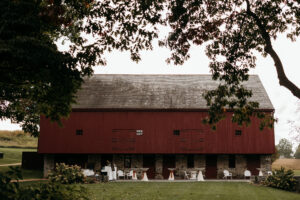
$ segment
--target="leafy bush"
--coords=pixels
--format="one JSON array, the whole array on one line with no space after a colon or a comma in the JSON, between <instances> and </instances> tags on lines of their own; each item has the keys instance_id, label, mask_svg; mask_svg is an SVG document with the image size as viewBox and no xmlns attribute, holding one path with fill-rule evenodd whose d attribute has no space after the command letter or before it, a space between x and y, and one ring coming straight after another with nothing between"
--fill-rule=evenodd
<instances>
[{"instance_id":1,"label":"leafy bush","mask_svg":"<svg viewBox=\"0 0 300 200\"><path fill-rule=\"evenodd\" d=\"M285 190L290 191L295 191L296 189L297 181L298 180L294 179L294 172L291 170L285 170L282 166L281 169L278 169L273 171L273 175L268 176L264 182L264 185L271 187Z\"/></svg>"},{"instance_id":2,"label":"leafy bush","mask_svg":"<svg viewBox=\"0 0 300 200\"><path fill-rule=\"evenodd\" d=\"M54 171L50 172L48 176L49 181L54 182L58 182L64 184L83 183L85 182L85 178L83 173L82 172L80 167L76 165L72 165L70 166L63 163L57 163L55 168Z\"/></svg>"},{"instance_id":3,"label":"leafy bush","mask_svg":"<svg viewBox=\"0 0 300 200\"><path fill-rule=\"evenodd\" d=\"M45 199L52 200L89 200L88 195L87 189L85 187L78 185L63 185L59 183L54 182L44 183L40 183L32 185L29 187L23 186L17 181L12 182L12 180L18 180L22 179L20 168L16 167L17 168L10 168L10 171L3 173L0 172L0 199L11 200L47 200Z\"/></svg>"},{"instance_id":4,"label":"leafy bush","mask_svg":"<svg viewBox=\"0 0 300 200\"><path fill-rule=\"evenodd\" d=\"M18 182L10 182L13 180L17 180L22 179L20 167L10 167L9 166L10 170L4 173L2 172L0 172L0 199L10 200L14 200L17 199L16 196L16 194L19 190L19 186Z\"/></svg>"}]
</instances>

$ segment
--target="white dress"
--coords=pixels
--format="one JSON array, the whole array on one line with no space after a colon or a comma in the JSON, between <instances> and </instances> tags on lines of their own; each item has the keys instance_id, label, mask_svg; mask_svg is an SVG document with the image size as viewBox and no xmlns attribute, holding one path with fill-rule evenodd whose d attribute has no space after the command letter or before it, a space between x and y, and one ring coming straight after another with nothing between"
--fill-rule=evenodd
<instances>
[{"instance_id":1,"label":"white dress","mask_svg":"<svg viewBox=\"0 0 300 200\"><path fill-rule=\"evenodd\" d=\"M117 167L114 167L114 171L112 172L112 176L113 180L117 180Z\"/></svg>"},{"instance_id":2,"label":"white dress","mask_svg":"<svg viewBox=\"0 0 300 200\"><path fill-rule=\"evenodd\" d=\"M108 169L107 172L108 179L109 181L113 180L113 177L112 168L110 166L106 168Z\"/></svg>"}]
</instances>

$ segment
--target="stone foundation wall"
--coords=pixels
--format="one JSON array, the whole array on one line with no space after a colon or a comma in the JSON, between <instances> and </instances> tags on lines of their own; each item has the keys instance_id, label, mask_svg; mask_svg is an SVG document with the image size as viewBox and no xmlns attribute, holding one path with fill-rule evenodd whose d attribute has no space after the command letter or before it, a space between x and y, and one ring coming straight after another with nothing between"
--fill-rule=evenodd
<instances>
[{"instance_id":1,"label":"stone foundation wall","mask_svg":"<svg viewBox=\"0 0 300 200\"><path fill-rule=\"evenodd\" d=\"M180 179L184 178L184 171L187 171L187 156L185 155L176 155L176 160L175 165L177 170L175 171L174 176L175 174L175 179L178 178L176 179L180 178Z\"/></svg>"},{"instance_id":2,"label":"stone foundation wall","mask_svg":"<svg viewBox=\"0 0 300 200\"><path fill-rule=\"evenodd\" d=\"M217 176L219 179L223 178L223 170L228 168L230 172L232 172L234 178L244 178L244 172L247 167L247 159L246 155L235 155L235 161L236 161L234 169L229 169L229 155L218 155L217 162ZM187 154L178 154L176 156L175 163L176 167L175 176L176 179L184 179L185 170L187 172L193 171L197 168L205 168L206 163L206 155L196 154L194 156L194 168L188 168L187 167ZM154 156L156 160L155 165L155 179L163 179L162 173L163 169L163 155L158 154ZM92 154L88 156L87 166L94 166L94 170L100 170L102 166L101 165L101 154ZM54 155L44 154L44 176L48 176L48 171L54 169ZM263 174L267 176L267 171L271 171L271 155L261 155L260 158L261 166L259 167L263 168ZM131 168L143 168L143 154L133 154L131 161ZM128 171L131 169L124 169L124 154L114 154L113 157L113 162L118 168L122 170ZM202 173L205 174L205 169ZM139 173L138 176L142 176Z\"/></svg>"},{"instance_id":3,"label":"stone foundation wall","mask_svg":"<svg viewBox=\"0 0 300 200\"><path fill-rule=\"evenodd\" d=\"M205 168L206 163L205 156L206 155L196 154L194 156L194 164L195 168Z\"/></svg>"},{"instance_id":4,"label":"stone foundation wall","mask_svg":"<svg viewBox=\"0 0 300 200\"><path fill-rule=\"evenodd\" d=\"M263 170L262 171L264 176L266 176L268 171L272 171L272 167L271 166L272 164L271 159L271 155L262 155L260 156L261 168L263 168Z\"/></svg>"},{"instance_id":5,"label":"stone foundation wall","mask_svg":"<svg viewBox=\"0 0 300 200\"><path fill-rule=\"evenodd\" d=\"M221 179L225 176L224 175L223 171L226 169L228 170L229 163L228 158L229 160L229 156L227 155L218 155L217 162L217 178Z\"/></svg>"},{"instance_id":6,"label":"stone foundation wall","mask_svg":"<svg viewBox=\"0 0 300 200\"><path fill-rule=\"evenodd\" d=\"M47 177L49 172L49 171L53 170L55 166L54 161L54 155L50 155L46 154L44 156L44 168L43 173L44 177Z\"/></svg>"},{"instance_id":7,"label":"stone foundation wall","mask_svg":"<svg viewBox=\"0 0 300 200\"><path fill-rule=\"evenodd\" d=\"M156 155L155 158L156 156L155 171L155 179L163 179L162 173L163 171L163 155Z\"/></svg>"},{"instance_id":8,"label":"stone foundation wall","mask_svg":"<svg viewBox=\"0 0 300 200\"><path fill-rule=\"evenodd\" d=\"M245 155L236 155L235 158L235 168L232 172L233 177L240 178L244 178L244 171L246 170L247 166L247 159Z\"/></svg>"}]
</instances>

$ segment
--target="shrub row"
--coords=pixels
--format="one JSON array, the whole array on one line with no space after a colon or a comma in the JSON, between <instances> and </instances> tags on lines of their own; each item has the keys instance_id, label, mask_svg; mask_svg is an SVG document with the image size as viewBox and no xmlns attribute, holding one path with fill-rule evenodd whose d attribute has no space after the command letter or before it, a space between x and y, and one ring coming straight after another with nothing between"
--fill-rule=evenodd
<instances>
[{"instance_id":1,"label":"shrub row","mask_svg":"<svg viewBox=\"0 0 300 200\"><path fill-rule=\"evenodd\" d=\"M50 181L46 183L38 183L31 186L22 186L18 181L12 182L12 180L18 180L22 179L21 172L19 168L10 168L10 170L4 173L0 173L0 199L11 200L70 200L89 200L88 193L86 188L80 185L68 185L53 181Z\"/></svg>"},{"instance_id":2,"label":"shrub row","mask_svg":"<svg viewBox=\"0 0 300 200\"><path fill-rule=\"evenodd\" d=\"M82 172L80 167L76 165L72 165L70 166L63 163L57 163L54 170L48 174L48 177L49 181L53 182L57 182L63 184L85 183L85 178Z\"/></svg>"},{"instance_id":3,"label":"shrub row","mask_svg":"<svg viewBox=\"0 0 300 200\"><path fill-rule=\"evenodd\" d=\"M267 177L263 184L267 186L284 190L291 191L295 191L296 189L297 181L294 177L294 172L291 170L285 170L282 166L281 169L275 170L273 171L273 175Z\"/></svg>"}]
</instances>

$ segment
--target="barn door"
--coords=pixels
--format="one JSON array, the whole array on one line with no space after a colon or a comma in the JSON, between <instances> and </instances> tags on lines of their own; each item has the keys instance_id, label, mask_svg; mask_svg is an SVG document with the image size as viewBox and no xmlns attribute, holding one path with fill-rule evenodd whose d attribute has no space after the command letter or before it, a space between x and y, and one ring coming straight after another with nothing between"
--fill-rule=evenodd
<instances>
[{"instance_id":1,"label":"barn door","mask_svg":"<svg viewBox=\"0 0 300 200\"><path fill-rule=\"evenodd\" d=\"M163 177L164 179L168 179L169 178L170 170L169 172L168 168L175 168L175 155L164 155L163 158Z\"/></svg>"},{"instance_id":2,"label":"barn door","mask_svg":"<svg viewBox=\"0 0 300 200\"><path fill-rule=\"evenodd\" d=\"M250 170L252 176L253 175L257 176L259 174L259 170L256 169L259 168L260 168L260 156L258 155L247 155L247 169Z\"/></svg>"},{"instance_id":3,"label":"barn door","mask_svg":"<svg viewBox=\"0 0 300 200\"><path fill-rule=\"evenodd\" d=\"M217 155L206 155L206 162L205 177L208 179L216 179L217 177Z\"/></svg>"},{"instance_id":4,"label":"barn door","mask_svg":"<svg viewBox=\"0 0 300 200\"><path fill-rule=\"evenodd\" d=\"M155 177L155 155L153 154L147 154L143 156L143 168L149 168L147 172L147 175L149 179L154 179Z\"/></svg>"}]
</instances>

